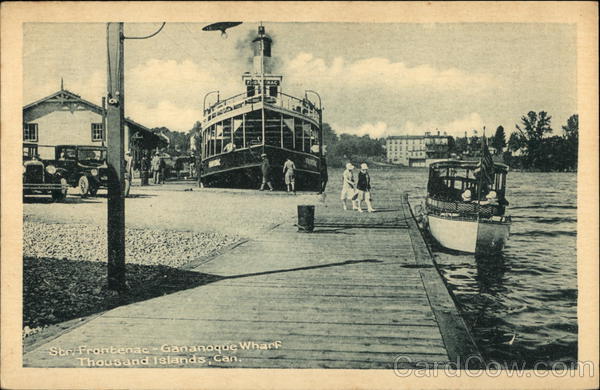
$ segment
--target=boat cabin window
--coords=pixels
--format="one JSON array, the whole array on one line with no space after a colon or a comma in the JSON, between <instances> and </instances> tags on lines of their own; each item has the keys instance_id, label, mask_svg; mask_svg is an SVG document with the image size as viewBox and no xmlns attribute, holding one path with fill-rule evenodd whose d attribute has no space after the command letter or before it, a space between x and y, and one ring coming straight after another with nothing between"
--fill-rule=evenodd
<instances>
[{"instance_id":1,"label":"boat cabin window","mask_svg":"<svg viewBox=\"0 0 600 390\"><path fill-rule=\"evenodd\" d=\"M275 146L281 146L281 114L275 112L265 111L265 144Z\"/></svg>"},{"instance_id":2,"label":"boat cabin window","mask_svg":"<svg viewBox=\"0 0 600 390\"><path fill-rule=\"evenodd\" d=\"M278 90L277 86L270 86L269 89L269 95L277 98Z\"/></svg>"},{"instance_id":3,"label":"boat cabin window","mask_svg":"<svg viewBox=\"0 0 600 390\"><path fill-rule=\"evenodd\" d=\"M295 120L294 125L295 148L295 150L303 150L303 138L302 121L300 120Z\"/></svg>"},{"instance_id":4,"label":"boat cabin window","mask_svg":"<svg viewBox=\"0 0 600 390\"><path fill-rule=\"evenodd\" d=\"M233 139L234 149L237 149L245 147L244 138L244 133L243 118L231 118L232 123Z\"/></svg>"},{"instance_id":5,"label":"boat cabin window","mask_svg":"<svg viewBox=\"0 0 600 390\"><path fill-rule=\"evenodd\" d=\"M294 149L294 124L295 118L290 116L284 115L282 119L283 123L283 147L289 149Z\"/></svg>"},{"instance_id":6,"label":"boat cabin window","mask_svg":"<svg viewBox=\"0 0 600 390\"><path fill-rule=\"evenodd\" d=\"M246 146L260 145L263 143L262 138L262 119L260 111L254 111L245 115L245 128Z\"/></svg>"},{"instance_id":7,"label":"boat cabin window","mask_svg":"<svg viewBox=\"0 0 600 390\"><path fill-rule=\"evenodd\" d=\"M251 97L255 95L255 89L253 85L249 85L248 87L247 85L247 97Z\"/></svg>"}]
</instances>

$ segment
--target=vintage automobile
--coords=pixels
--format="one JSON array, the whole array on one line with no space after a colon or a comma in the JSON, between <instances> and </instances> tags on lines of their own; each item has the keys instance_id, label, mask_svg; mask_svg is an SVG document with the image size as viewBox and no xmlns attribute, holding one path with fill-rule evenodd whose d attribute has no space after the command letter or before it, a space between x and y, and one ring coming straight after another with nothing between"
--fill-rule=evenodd
<instances>
[{"instance_id":1,"label":"vintage automobile","mask_svg":"<svg viewBox=\"0 0 600 390\"><path fill-rule=\"evenodd\" d=\"M95 196L99 188L107 188L108 176L108 169L106 161L107 155L107 147L99 146L69 145L58 145L55 149L56 165L66 171L66 178L69 185L78 188L81 196L85 197L89 195Z\"/></svg>"},{"instance_id":2,"label":"vintage automobile","mask_svg":"<svg viewBox=\"0 0 600 390\"><path fill-rule=\"evenodd\" d=\"M23 196L37 194L50 194L55 201L62 201L67 197L68 184L65 175L65 170L56 166L52 161L42 161L37 155L31 156L24 155L23 168Z\"/></svg>"}]
</instances>

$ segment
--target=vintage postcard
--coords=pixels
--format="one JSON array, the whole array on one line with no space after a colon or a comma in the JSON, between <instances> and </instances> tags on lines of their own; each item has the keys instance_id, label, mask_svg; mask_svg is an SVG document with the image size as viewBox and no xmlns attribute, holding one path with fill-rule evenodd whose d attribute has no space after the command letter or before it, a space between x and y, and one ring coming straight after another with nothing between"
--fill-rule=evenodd
<instances>
[{"instance_id":1,"label":"vintage postcard","mask_svg":"<svg viewBox=\"0 0 600 390\"><path fill-rule=\"evenodd\" d=\"M595 388L598 384L598 12L594 2L117 2L2 3L2 388L403 388Z\"/></svg>"}]
</instances>

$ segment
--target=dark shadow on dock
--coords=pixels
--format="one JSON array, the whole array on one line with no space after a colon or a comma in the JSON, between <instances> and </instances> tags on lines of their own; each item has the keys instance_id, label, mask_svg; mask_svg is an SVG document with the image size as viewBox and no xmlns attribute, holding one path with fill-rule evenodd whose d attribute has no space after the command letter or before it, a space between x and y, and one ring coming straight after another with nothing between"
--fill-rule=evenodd
<instances>
[{"instance_id":1,"label":"dark shadow on dock","mask_svg":"<svg viewBox=\"0 0 600 390\"><path fill-rule=\"evenodd\" d=\"M51 196L27 196L23 198L23 204L51 204L55 203L74 204L79 204L100 203L100 202L91 198L82 198L79 196L68 196L62 201L56 202L58 201L53 200Z\"/></svg>"},{"instance_id":2,"label":"dark shadow on dock","mask_svg":"<svg viewBox=\"0 0 600 390\"><path fill-rule=\"evenodd\" d=\"M406 224L390 223L368 224L364 223L315 223L315 228L334 228L334 230L338 230L358 228L363 229L408 229L408 226ZM401 220L397 222L402 222Z\"/></svg>"},{"instance_id":3,"label":"dark shadow on dock","mask_svg":"<svg viewBox=\"0 0 600 390\"><path fill-rule=\"evenodd\" d=\"M353 235L353 233L350 233L342 230L345 230L345 228L339 228L337 229L321 229L315 230L310 234L336 234L349 235Z\"/></svg>"},{"instance_id":4,"label":"dark shadow on dock","mask_svg":"<svg viewBox=\"0 0 600 390\"><path fill-rule=\"evenodd\" d=\"M379 213L396 212L400 212L403 210L400 208L378 208L372 213Z\"/></svg>"},{"instance_id":5,"label":"dark shadow on dock","mask_svg":"<svg viewBox=\"0 0 600 390\"><path fill-rule=\"evenodd\" d=\"M232 279L248 277L267 275L271 274L282 273L307 270L324 268L338 266L362 263L382 263L383 261L375 259L366 259L364 260L348 260L343 262L335 263L331 263L319 265L293 268L277 270L268 271L253 273L237 275L221 277L221 279Z\"/></svg>"},{"instance_id":6,"label":"dark shadow on dock","mask_svg":"<svg viewBox=\"0 0 600 390\"><path fill-rule=\"evenodd\" d=\"M128 199L145 198L150 198L155 197L158 195L148 194L130 194L130 195L125 198Z\"/></svg>"}]
</instances>

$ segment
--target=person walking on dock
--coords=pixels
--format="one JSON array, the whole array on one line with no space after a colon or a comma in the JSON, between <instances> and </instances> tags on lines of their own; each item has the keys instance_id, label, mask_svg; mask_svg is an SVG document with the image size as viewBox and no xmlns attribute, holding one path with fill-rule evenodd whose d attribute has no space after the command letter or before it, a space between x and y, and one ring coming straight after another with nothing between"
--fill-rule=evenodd
<instances>
[{"instance_id":1,"label":"person walking on dock","mask_svg":"<svg viewBox=\"0 0 600 390\"><path fill-rule=\"evenodd\" d=\"M346 168L343 173L343 182L341 194L340 198L342 202L343 208L345 210L347 210L346 199L350 199L354 210L358 209L356 197L357 197L353 173L354 166L350 163L346 163Z\"/></svg>"},{"instance_id":2,"label":"person walking on dock","mask_svg":"<svg viewBox=\"0 0 600 390\"><path fill-rule=\"evenodd\" d=\"M325 156L324 158L323 156L321 160L320 171L320 177L321 183L320 190L319 194L324 194L328 180L327 164Z\"/></svg>"},{"instance_id":3,"label":"person walking on dock","mask_svg":"<svg viewBox=\"0 0 600 390\"><path fill-rule=\"evenodd\" d=\"M159 157L159 180L160 184L164 184L165 183L166 173L166 163L164 159Z\"/></svg>"},{"instance_id":4,"label":"person walking on dock","mask_svg":"<svg viewBox=\"0 0 600 390\"><path fill-rule=\"evenodd\" d=\"M366 203L368 212L375 212L371 204L371 188L370 177L368 171L368 167L366 163L362 163L360 172L358 174L357 186L358 192L358 211L362 212L361 204L363 200Z\"/></svg>"},{"instance_id":5,"label":"person walking on dock","mask_svg":"<svg viewBox=\"0 0 600 390\"><path fill-rule=\"evenodd\" d=\"M150 162L147 155L143 152L140 163L140 167L141 185L146 187L149 183L148 182L148 177L150 169Z\"/></svg>"},{"instance_id":6,"label":"person walking on dock","mask_svg":"<svg viewBox=\"0 0 600 390\"><path fill-rule=\"evenodd\" d=\"M130 151L127 151L124 160L125 164L124 186L124 190L123 192L125 197L129 196L131 186L133 178L133 169L134 161Z\"/></svg>"},{"instance_id":7,"label":"person walking on dock","mask_svg":"<svg viewBox=\"0 0 600 390\"><path fill-rule=\"evenodd\" d=\"M288 194L291 190L296 195L295 186L295 172L296 168L294 162L288 157L285 162L283 168L283 172L286 186Z\"/></svg>"},{"instance_id":8,"label":"person walking on dock","mask_svg":"<svg viewBox=\"0 0 600 390\"><path fill-rule=\"evenodd\" d=\"M262 176L262 183L260 189L260 191L264 191L265 188L265 184L268 185L270 191L273 191L273 187L271 181L271 167L268 159L266 154L263 153L261 156L262 160L261 166Z\"/></svg>"},{"instance_id":9,"label":"person walking on dock","mask_svg":"<svg viewBox=\"0 0 600 390\"><path fill-rule=\"evenodd\" d=\"M153 183L155 184L159 184L160 180L160 170L161 160L158 151L152 159L151 163L151 167L153 174Z\"/></svg>"},{"instance_id":10,"label":"person walking on dock","mask_svg":"<svg viewBox=\"0 0 600 390\"><path fill-rule=\"evenodd\" d=\"M203 167L200 155L196 156L196 172L197 178L198 188L204 188L203 182L202 181Z\"/></svg>"}]
</instances>

